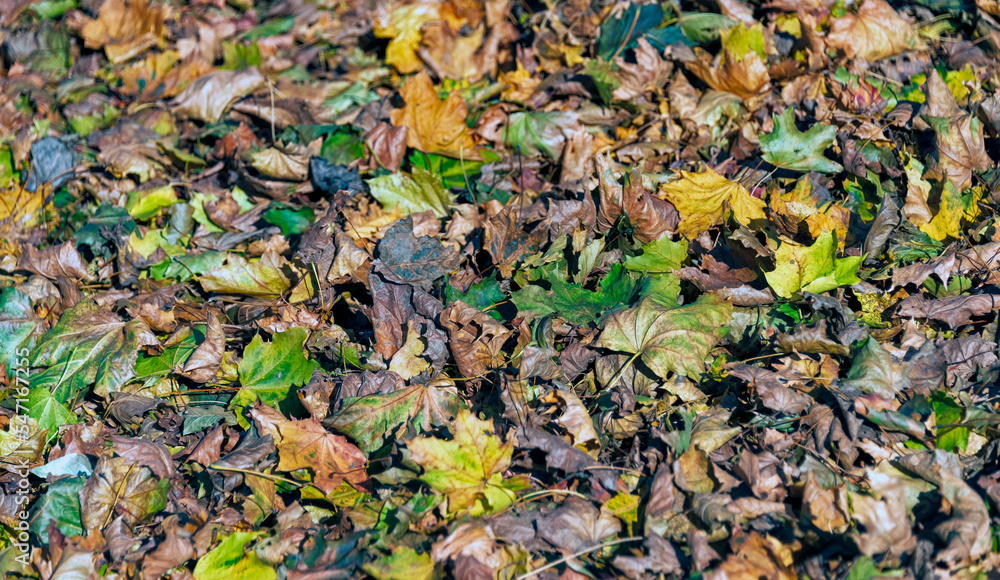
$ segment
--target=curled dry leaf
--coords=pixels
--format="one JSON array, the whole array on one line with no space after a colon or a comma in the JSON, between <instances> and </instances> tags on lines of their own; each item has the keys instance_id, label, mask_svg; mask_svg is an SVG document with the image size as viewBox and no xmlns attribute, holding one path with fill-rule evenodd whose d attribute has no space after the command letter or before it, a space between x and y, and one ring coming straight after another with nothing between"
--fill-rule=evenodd
<instances>
[{"instance_id":1,"label":"curled dry leaf","mask_svg":"<svg viewBox=\"0 0 1000 580\"><path fill-rule=\"evenodd\" d=\"M226 338L222 325L214 314L210 312L208 315L204 341L196 348L185 364L182 370L185 376L198 383L205 383L214 378L221 365L226 342Z\"/></svg>"},{"instance_id":2,"label":"curled dry leaf","mask_svg":"<svg viewBox=\"0 0 1000 580\"><path fill-rule=\"evenodd\" d=\"M195 80L169 103L175 114L209 123L213 123L219 120L235 102L265 87L266 79L256 66L237 71L223 70L210 73Z\"/></svg>"}]
</instances>

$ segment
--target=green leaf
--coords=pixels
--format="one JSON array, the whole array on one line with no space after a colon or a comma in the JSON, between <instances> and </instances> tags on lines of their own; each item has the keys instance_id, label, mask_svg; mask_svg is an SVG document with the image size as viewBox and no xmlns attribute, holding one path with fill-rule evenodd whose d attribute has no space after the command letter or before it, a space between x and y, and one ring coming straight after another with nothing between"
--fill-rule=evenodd
<instances>
[{"instance_id":1,"label":"green leaf","mask_svg":"<svg viewBox=\"0 0 1000 580\"><path fill-rule=\"evenodd\" d=\"M261 298L278 298L291 287L291 282L283 271L284 259L273 252L266 252L260 259L251 262L235 254L229 254L225 265L214 268L199 278L199 282L207 292L215 292L237 294Z\"/></svg>"},{"instance_id":2,"label":"green leaf","mask_svg":"<svg viewBox=\"0 0 1000 580\"><path fill-rule=\"evenodd\" d=\"M50 439L55 436L60 426L78 422L75 414L70 411L65 404L56 399L49 388L33 388L29 392L27 405L29 417L37 420L40 428L48 430Z\"/></svg>"},{"instance_id":3,"label":"green leaf","mask_svg":"<svg viewBox=\"0 0 1000 580\"><path fill-rule=\"evenodd\" d=\"M218 406L213 405L205 407L189 407L184 410L183 415L184 419L182 435L188 435L199 432L212 427L220 421L224 420L227 424L232 426L237 424L236 418L232 411L226 410Z\"/></svg>"},{"instance_id":4,"label":"green leaf","mask_svg":"<svg viewBox=\"0 0 1000 580\"><path fill-rule=\"evenodd\" d=\"M778 167L804 172L815 171L823 173L837 173L844 170L842 165L823 156L823 151L832 145L836 137L836 128L829 125L816 124L803 134L796 128L793 108L789 107L780 115L772 115L774 129L770 134L761 133L759 137L764 160Z\"/></svg>"},{"instance_id":5,"label":"green leaf","mask_svg":"<svg viewBox=\"0 0 1000 580\"><path fill-rule=\"evenodd\" d=\"M454 202L454 198L445 188L440 179L422 168L414 167L411 176L398 172L368 180L372 195L388 211L398 208L403 215L431 210L439 218L447 217Z\"/></svg>"},{"instance_id":6,"label":"green leaf","mask_svg":"<svg viewBox=\"0 0 1000 580\"><path fill-rule=\"evenodd\" d=\"M660 239L643 245L641 255L625 257L625 266L628 270L637 271L653 274L670 272L681 268L687 257L688 243L686 239L675 242L665 236Z\"/></svg>"},{"instance_id":7,"label":"green leaf","mask_svg":"<svg viewBox=\"0 0 1000 580\"><path fill-rule=\"evenodd\" d=\"M679 27L684 36L696 43L703 44L713 42L719 39L722 31L733 26L735 22L721 14L708 12L692 12L679 14Z\"/></svg>"},{"instance_id":8,"label":"green leaf","mask_svg":"<svg viewBox=\"0 0 1000 580\"><path fill-rule=\"evenodd\" d=\"M429 580L435 576L435 565L429 554L419 554L411 548L403 546L395 546L390 555L381 557L363 566L363 570L377 580Z\"/></svg>"},{"instance_id":9,"label":"green leaf","mask_svg":"<svg viewBox=\"0 0 1000 580\"><path fill-rule=\"evenodd\" d=\"M181 282L185 282L195 277L206 274L215 268L219 268L225 265L226 261L230 254L226 252L216 251L208 251L197 254L193 254L174 256L150 267L150 274L156 280L172 279Z\"/></svg>"},{"instance_id":10,"label":"green leaf","mask_svg":"<svg viewBox=\"0 0 1000 580\"><path fill-rule=\"evenodd\" d=\"M381 448L387 438L396 434L401 427L411 425L419 432L428 431L433 426L445 425L465 406L453 387L429 387L425 385L414 385L390 393L348 398L344 402L342 408L330 423L332 428L352 438L362 452L369 454Z\"/></svg>"},{"instance_id":11,"label":"green leaf","mask_svg":"<svg viewBox=\"0 0 1000 580\"><path fill-rule=\"evenodd\" d=\"M145 221L154 217L161 209L177 203L178 199L175 191L173 187L169 185L148 190L135 191L130 194L126 205L126 209L131 217L140 221Z\"/></svg>"},{"instance_id":12,"label":"green leaf","mask_svg":"<svg viewBox=\"0 0 1000 580\"><path fill-rule=\"evenodd\" d=\"M238 372L241 388L230 404L231 408L251 404L258 397L265 403L273 405L285 400L293 387L307 384L314 370L319 366L316 361L307 359L304 354L303 345L307 336L306 328L296 327L283 332L275 334L271 343L264 343L260 335L256 335L244 351L243 358L238 365Z\"/></svg>"},{"instance_id":13,"label":"green leaf","mask_svg":"<svg viewBox=\"0 0 1000 580\"><path fill-rule=\"evenodd\" d=\"M723 47L727 50L727 54L737 57L738 60L742 60L742 57L752 52L757 54L762 60L766 60L767 56L763 31L763 26L759 23L749 26L742 23L730 29L724 36L723 43Z\"/></svg>"},{"instance_id":14,"label":"green leaf","mask_svg":"<svg viewBox=\"0 0 1000 580\"><path fill-rule=\"evenodd\" d=\"M83 535L84 531L81 516L80 493L87 479L87 476L75 476L60 479L50 484L44 496L33 505L29 517L29 531L43 543L47 545L49 541L48 527L50 522L54 521L59 531L67 537Z\"/></svg>"},{"instance_id":15,"label":"green leaf","mask_svg":"<svg viewBox=\"0 0 1000 580\"><path fill-rule=\"evenodd\" d=\"M115 314L99 306L91 299L84 299L65 312L54 327L43 336L28 358L33 367L49 367L33 375L30 382L32 389L47 389L59 403L67 404L74 400L83 389L94 383L94 392L105 398L109 392L117 391L136 374L134 366L140 347L159 343L148 326L139 319L125 323Z\"/></svg>"},{"instance_id":16,"label":"green leaf","mask_svg":"<svg viewBox=\"0 0 1000 580\"><path fill-rule=\"evenodd\" d=\"M811 247L788 242L782 242L775 254L776 269L770 272L765 272L765 276L770 286L780 297L794 299L803 291L822 293L841 286L852 285L861 281L856 274L865 256L853 256L842 258L836 258L837 243L834 231L828 231L817 238Z\"/></svg>"},{"instance_id":17,"label":"green leaf","mask_svg":"<svg viewBox=\"0 0 1000 580\"><path fill-rule=\"evenodd\" d=\"M484 161L478 161L455 159L438 155L414 151L408 158L411 165L428 171L440 179L445 188L466 188L470 182L480 175Z\"/></svg>"},{"instance_id":18,"label":"green leaf","mask_svg":"<svg viewBox=\"0 0 1000 580\"><path fill-rule=\"evenodd\" d=\"M572 324L583 325L599 321L609 310L628 305L639 290L638 282L626 276L625 271L621 266L616 264L602 282L600 291L591 291L578 284L567 281L564 274L556 263L537 270L542 276L542 280L548 284L548 290L537 284L532 284L512 293L511 299L521 315L533 318L550 315L557 315Z\"/></svg>"},{"instance_id":19,"label":"green leaf","mask_svg":"<svg viewBox=\"0 0 1000 580\"><path fill-rule=\"evenodd\" d=\"M873 580L878 578L891 577L904 577L905 571L901 569L891 570L886 570L884 566L875 562L870 556L860 556L851 567L846 580Z\"/></svg>"},{"instance_id":20,"label":"green leaf","mask_svg":"<svg viewBox=\"0 0 1000 580\"><path fill-rule=\"evenodd\" d=\"M611 103L613 91L621 86L621 81L616 77L613 64L610 62L598 58L596 59L590 59L586 62L582 73L590 77L594 84L603 103Z\"/></svg>"},{"instance_id":21,"label":"green leaf","mask_svg":"<svg viewBox=\"0 0 1000 580\"><path fill-rule=\"evenodd\" d=\"M314 220L314 212L308 207L304 206L298 209L293 209L280 204L276 204L263 213L263 217L265 221L280 228L283 235L287 237L293 235L299 235L310 229Z\"/></svg>"},{"instance_id":22,"label":"green leaf","mask_svg":"<svg viewBox=\"0 0 1000 580\"><path fill-rule=\"evenodd\" d=\"M649 4L630 4L626 11L609 16L601 25L598 52L599 56L606 60L611 60L616 54L620 56L625 50L634 47L639 38L648 31L658 26L664 19L663 9L659 3Z\"/></svg>"},{"instance_id":23,"label":"green leaf","mask_svg":"<svg viewBox=\"0 0 1000 580\"><path fill-rule=\"evenodd\" d=\"M505 301L507 297L501 289L499 283L495 277L490 277L470 286L466 293L461 293L450 284L444 286L446 302L450 304L460 300L480 310L488 311L491 316L498 321L503 320L503 317L493 306Z\"/></svg>"},{"instance_id":24,"label":"green leaf","mask_svg":"<svg viewBox=\"0 0 1000 580\"><path fill-rule=\"evenodd\" d=\"M40 320L33 310L31 298L19 290L12 287L0 289L0 361L5 362L8 376L13 377L20 368L22 379L27 379L26 361L23 360L35 343L38 334L40 330Z\"/></svg>"},{"instance_id":25,"label":"green leaf","mask_svg":"<svg viewBox=\"0 0 1000 580\"><path fill-rule=\"evenodd\" d=\"M184 364L198 346L200 340L204 340L205 326L200 324L200 328L194 330L179 342L163 350L163 352L155 356L140 355L135 363L136 379L140 380L154 377L167 375Z\"/></svg>"},{"instance_id":26,"label":"green leaf","mask_svg":"<svg viewBox=\"0 0 1000 580\"><path fill-rule=\"evenodd\" d=\"M261 535L261 532L234 532L223 540L219 545L198 560L194 570L194 580L274 580L277 575L274 569L259 560L255 552L246 550L247 544Z\"/></svg>"},{"instance_id":27,"label":"green leaf","mask_svg":"<svg viewBox=\"0 0 1000 580\"><path fill-rule=\"evenodd\" d=\"M138 227L125 209L114 206L106 202L102 202L97 211L76 234L77 246L88 246L95 255L110 256L111 250L124 238L129 237Z\"/></svg>"},{"instance_id":28,"label":"green leaf","mask_svg":"<svg viewBox=\"0 0 1000 580\"><path fill-rule=\"evenodd\" d=\"M935 420L935 427L937 435L936 448L954 452L957 447L963 454L967 448L969 436L969 427L961 426L950 427L962 422L964 408L943 391L935 391L929 399L934 410Z\"/></svg>"},{"instance_id":29,"label":"green leaf","mask_svg":"<svg viewBox=\"0 0 1000 580\"><path fill-rule=\"evenodd\" d=\"M672 372L685 376L699 377L704 370L705 360L711 351L726 332L725 325L732 315L732 304L715 300L709 297L703 297L691 305L671 309L646 299L636 307L611 314L596 344L597 346L638 356L657 375L666 380Z\"/></svg>"},{"instance_id":30,"label":"green leaf","mask_svg":"<svg viewBox=\"0 0 1000 580\"><path fill-rule=\"evenodd\" d=\"M437 491L446 494L448 498L448 513L454 513L468 509L472 516L499 511L510 505L516 496L503 485L502 474L510 465L514 445L512 440L504 443L495 435L492 422L479 420L470 411L462 409L452 424L452 440L445 440L432 437L418 437L410 440L407 444L412 460L425 469L420 479Z\"/></svg>"},{"instance_id":31,"label":"green leaf","mask_svg":"<svg viewBox=\"0 0 1000 580\"><path fill-rule=\"evenodd\" d=\"M901 364L873 338L869 337L859 345L855 352L851 367L843 384L857 388L866 393L873 393L888 398L893 398L909 385L908 374Z\"/></svg>"},{"instance_id":32,"label":"green leaf","mask_svg":"<svg viewBox=\"0 0 1000 580\"><path fill-rule=\"evenodd\" d=\"M505 144L512 147L519 147L522 153L529 156L543 154L552 159L556 159L560 156L565 139L562 128L574 125L576 121L575 115L561 111L549 112L516 112L511 114L503 130L503 139Z\"/></svg>"}]
</instances>

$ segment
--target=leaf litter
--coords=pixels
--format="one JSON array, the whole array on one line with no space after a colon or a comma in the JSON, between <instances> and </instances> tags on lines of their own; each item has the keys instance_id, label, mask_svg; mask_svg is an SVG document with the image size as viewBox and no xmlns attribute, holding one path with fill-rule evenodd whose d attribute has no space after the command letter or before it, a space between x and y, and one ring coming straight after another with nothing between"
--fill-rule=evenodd
<instances>
[{"instance_id":1,"label":"leaf litter","mask_svg":"<svg viewBox=\"0 0 1000 580\"><path fill-rule=\"evenodd\" d=\"M0 568L6 578L381 579L478 578L983 578L1000 566L1000 429L998 147L1000 132L1000 5L989 0L563 2L452 0L228 2L28 0L4 3L0 15L0 454Z\"/></svg>"}]
</instances>

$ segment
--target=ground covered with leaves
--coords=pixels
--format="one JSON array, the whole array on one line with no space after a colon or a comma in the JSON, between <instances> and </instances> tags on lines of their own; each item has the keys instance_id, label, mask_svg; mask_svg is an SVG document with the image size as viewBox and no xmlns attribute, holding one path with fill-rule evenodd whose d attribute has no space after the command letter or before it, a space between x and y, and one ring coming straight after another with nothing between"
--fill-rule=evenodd
<instances>
[{"instance_id":1,"label":"ground covered with leaves","mask_svg":"<svg viewBox=\"0 0 1000 580\"><path fill-rule=\"evenodd\" d=\"M981 578L1000 564L1000 364L997 342L1000 301L1000 147L1000 4L994 0L623 1L451 0L195 0L0 0L0 551L5 578L254 580L701 577L716 579Z\"/></svg>"}]
</instances>

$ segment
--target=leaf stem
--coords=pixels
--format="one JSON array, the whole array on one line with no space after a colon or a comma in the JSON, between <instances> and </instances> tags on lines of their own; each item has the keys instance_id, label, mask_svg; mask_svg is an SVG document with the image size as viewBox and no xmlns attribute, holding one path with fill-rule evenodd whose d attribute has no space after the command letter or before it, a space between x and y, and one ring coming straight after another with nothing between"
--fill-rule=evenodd
<instances>
[{"instance_id":1,"label":"leaf stem","mask_svg":"<svg viewBox=\"0 0 1000 580\"><path fill-rule=\"evenodd\" d=\"M270 474L246 469L224 467L213 464L208 466L208 468L218 471L241 473L242 474L251 475L282 482L299 487L304 487L306 484L293 480Z\"/></svg>"},{"instance_id":2,"label":"leaf stem","mask_svg":"<svg viewBox=\"0 0 1000 580\"><path fill-rule=\"evenodd\" d=\"M626 370L628 370L634 362L641 354L641 350L631 356L619 369L605 386L605 389L609 389L613 387L621 377Z\"/></svg>"},{"instance_id":3,"label":"leaf stem","mask_svg":"<svg viewBox=\"0 0 1000 580\"><path fill-rule=\"evenodd\" d=\"M535 576L546 570L552 568L579 556L584 555L590 552L619 544L636 541L645 539L642 537L629 537L602 543L579 551L549 563L541 567L517 577L516 580L525 580Z\"/></svg>"}]
</instances>

